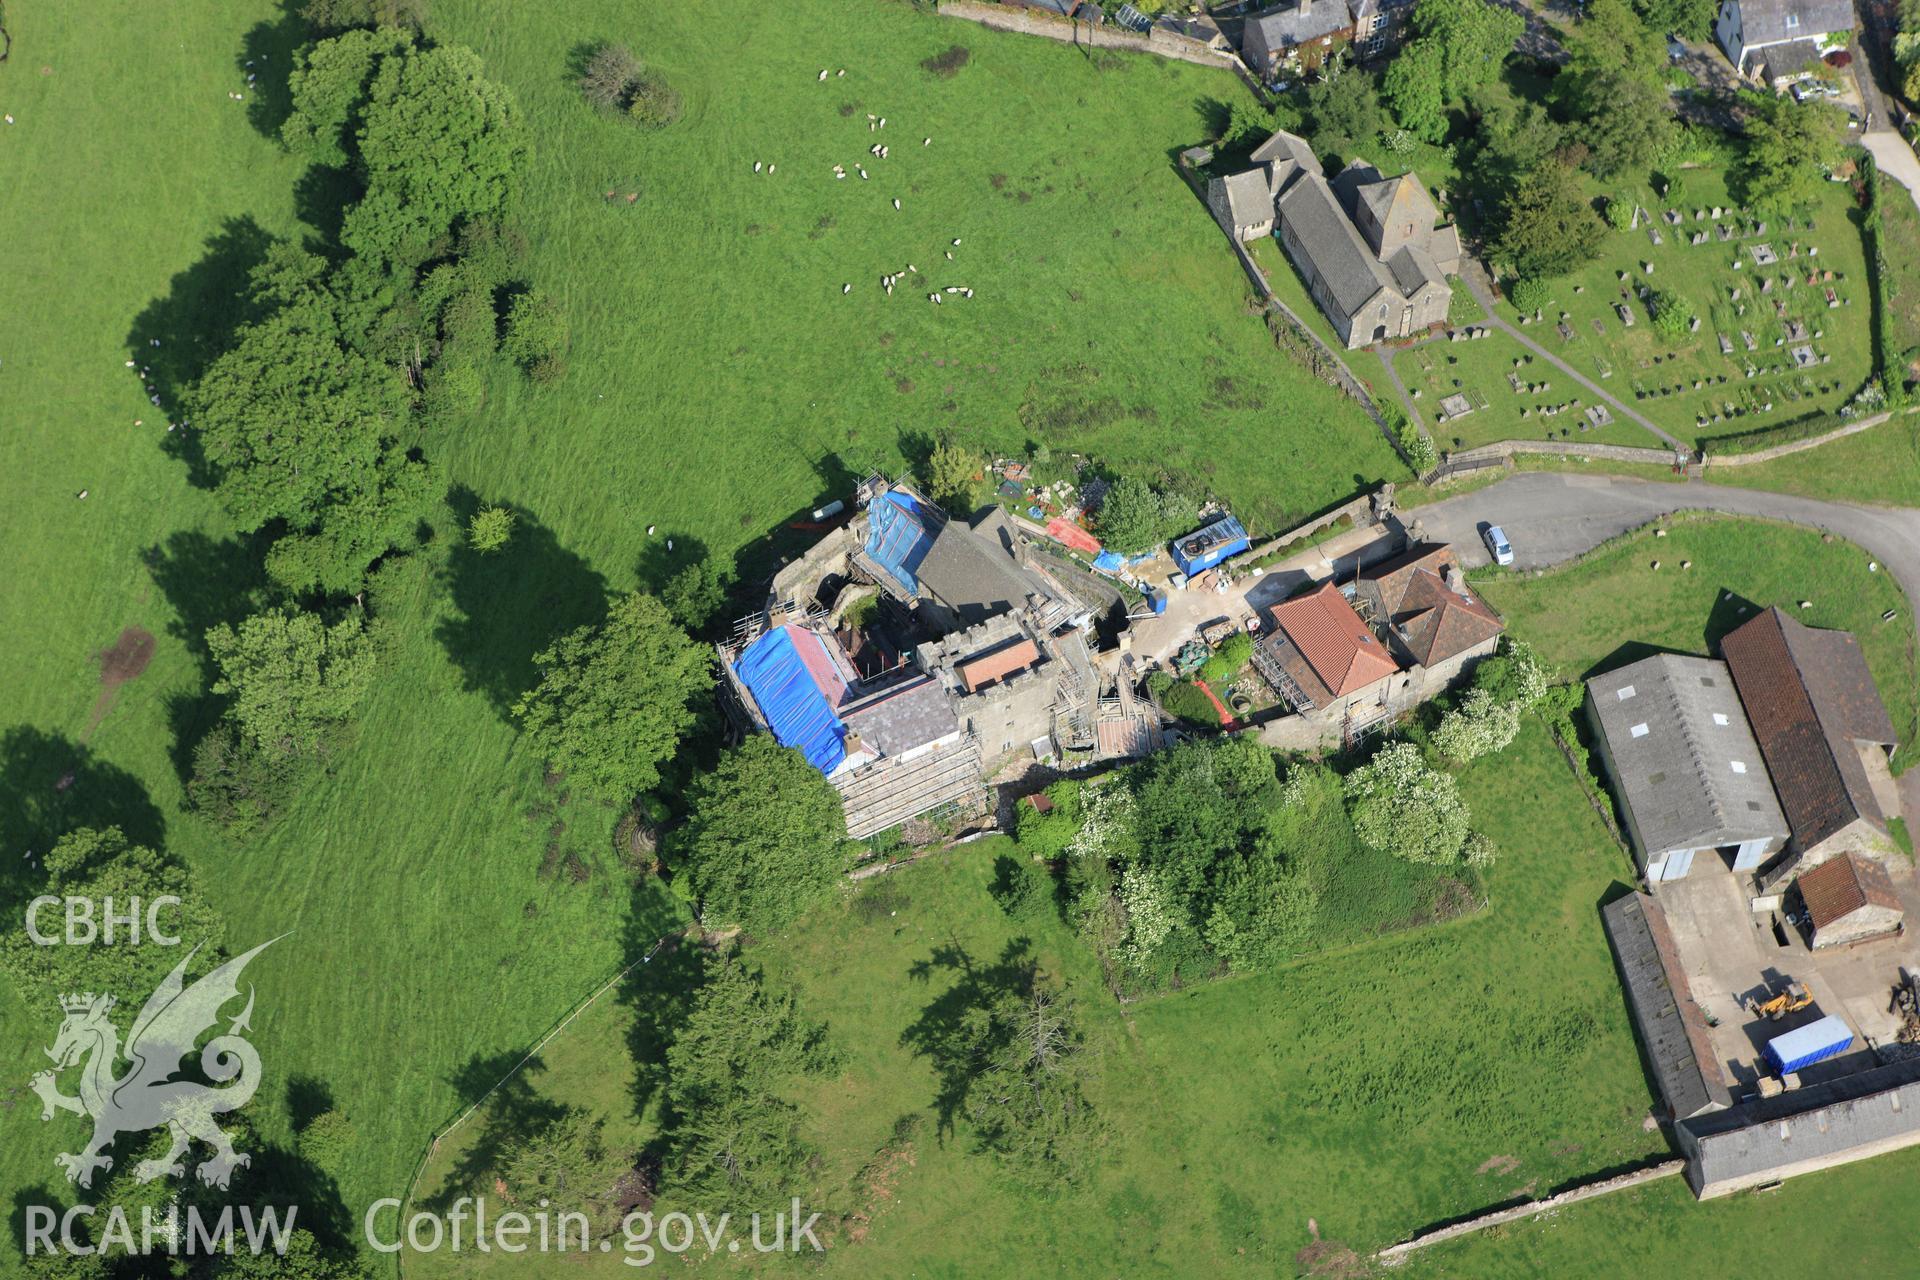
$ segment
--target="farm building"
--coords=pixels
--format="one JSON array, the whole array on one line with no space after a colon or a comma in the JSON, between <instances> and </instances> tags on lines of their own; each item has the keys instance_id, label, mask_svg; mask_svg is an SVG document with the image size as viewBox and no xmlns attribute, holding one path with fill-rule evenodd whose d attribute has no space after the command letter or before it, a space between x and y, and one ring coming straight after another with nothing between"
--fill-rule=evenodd
<instances>
[{"instance_id":1,"label":"farm building","mask_svg":"<svg viewBox=\"0 0 1920 1280\"><path fill-rule=\"evenodd\" d=\"M1651 895L1631 892L1602 907L1603 922L1627 994L1630 1012L1655 1080L1668 1120L1682 1120L1731 1105L1728 1083L1713 1050L1703 1010L1695 1003L1663 910Z\"/></svg>"},{"instance_id":2,"label":"farm building","mask_svg":"<svg viewBox=\"0 0 1920 1280\"><path fill-rule=\"evenodd\" d=\"M1785 845L1789 831L1726 664L1706 658L1661 653L1587 680L1587 710L1596 729L1600 752L1615 787L1643 874L1652 882L1686 877L1698 856L1721 860L1735 871L1754 870Z\"/></svg>"},{"instance_id":3,"label":"farm building","mask_svg":"<svg viewBox=\"0 0 1920 1280\"><path fill-rule=\"evenodd\" d=\"M1806 627L1774 606L1723 637L1720 647L1751 723L1792 834L1788 858L1769 877L1777 882L1848 851L1880 858L1893 852L1886 815L1899 807L1889 762L1896 743L1892 724L1856 640L1850 633Z\"/></svg>"},{"instance_id":4,"label":"farm building","mask_svg":"<svg viewBox=\"0 0 1920 1280\"><path fill-rule=\"evenodd\" d=\"M1844 945L1897 934L1903 929L1903 910L1884 865L1844 853L1798 876L1793 887L1803 906L1810 933L1810 945L1815 948Z\"/></svg>"}]
</instances>

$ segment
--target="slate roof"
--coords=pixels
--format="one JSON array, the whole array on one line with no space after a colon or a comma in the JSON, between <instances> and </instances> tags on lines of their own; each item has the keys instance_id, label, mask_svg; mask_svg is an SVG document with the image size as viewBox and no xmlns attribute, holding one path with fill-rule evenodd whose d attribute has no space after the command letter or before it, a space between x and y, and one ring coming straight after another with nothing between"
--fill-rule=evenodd
<instances>
[{"instance_id":1,"label":"slate roof","mask_svg":"<svg viewBox=\"0 0 1920 1280\"><path fill-rule=\"evenodd\" d=\"M1354 25L1346 0L1311 0L1304 14L1299 0L1256 15L1246 21L1242 39L1246 52L1264 68L1273 54L1348 30Z\"/></svg>"},{"instance_id":2,"label":"slate roof","mask_svg":"<svg viewBox=\"0 0 1920 1280\"><path fill-rule=\"evenodd\" d=\"M1901 912L1902 908L1886 870L1878 864L1849 854L1831 859L1797 878L1796 883L1815 930L1824 928L1867 906Z\"/></svg>"},{"instance_id":3,"label":"slate roof","mask_svg":"<svg viewBox=\"0 0 1920 1280\"><path fill-rule=\"evenodd\" d=\"M1277 130L1273 135L1253 151L1250 158L1257 163L1266 164L1288 159L1305 171L1319 171L1320 162L1304 138L1284 130Z\"/></svg>"},{"instance_id":4,"label":"slate roof","mask_svg":"<svg viewBox=\"0 0 1920 1280\"><path fill-rule=\"evenodd\" d=\"M1230 219L1235 229L1272 222L1275 217L1275 206L1268 175L1263 169L1252 169L1230 175L1222 179L1228 205Z\"/></svg>"},{"instance_id":5,"label":"slate roof","mask_svg":"<svg viewBox=\"0 0 1920 1280\"><path fill-rule=\"evenodd\" d=\"M1698 657L1661 653L1587 680L1589 696L1613 762L1616 787L1632 815L1647 855L1674 849L1732 845L1755 839L1785 837L1789 831L1768 779L1767 769L1725 663Z\"/></svg>"},{"instance_id":6,"label":"slate roof","mask_svg":"<svg viewBox=\"0 0 1920 1280\"><path fill-rule=\"evenodd\" d=\"M1768 45L1756 55L1763 68L1762 74L1770 81L1798 73L1819 63L1821 56L1818 40L1803 38Z\"/></svg>"},{"instance_id":7,"label":"slate roof","mask_svg":"<svg viewBox=\"0 0 1920 1280\"><path fill-rule=\"evenodd\" d=\"M915 573L924 590L971 624L1023 607L1031 594L1059 601L1065 594L1021 567L1013 550L1013 528L1004 513L995 508L972 527L955 520L940 526Z\"/></svg>"},{"instance_id":8,"label":"slate roof","mask_svg":"<svg viewBox=\"0 0 1920 1280\"><path fill-rule=\"evenodd\" d=\"M1803 1162L1872 1154L1863 1148L1889 1149L1920 1139L1920 1057L1908 1059L1765 1099L1754 1098L1728 1110L1698 1117L1683 1123L1695 1147L1691 1176L1701 1193L1717 1184L1762 1176Z\"/></svg>"},{"instance_id":9,"label":"slate roof","mask_svg":"<svg viewBox=\"0 0 1920 1280\"><path fill-rule=\"evenodd\" d=\"M1408 244L1401 247L1386 262L1402 293L1410 298L1418 294L1423 287L1430 284L1446 288L1446 279L1430 255L1416 245Z\"/></svg>"},{"instance_id":10,"label":"slate roof","mask_svg":"<svg viewBox=\"0 0 1920 1280\"><path fill-rule=\"evenodd\" d=\"M863 744L886 756L898 755L957 732L960 726L945 689L931 677L921 677L886 689L841 710L841 717L851 731L859 732Z\"/></svg>"},{"instance_id":11,"label":"slate roof","mask_svg":"<svg viewBox=\"0 0 1920 1280\"><path fill-rule=\"evenodd\" d=\"M1451 548L1444 544L1422 542L1360 574L1356 589L1372 603L1375 617L1389 624L1420 665L1432 667L1499 635L1505 627L1498 614L1466 586ZM1445 580L1451 569L1457 589Z\"/></svg>"},{"instance_id":12,"label":"slate roof","mask_svg":"<svg viewBox=\"0 0 1920 1280\"><path fill-rule=\"evenodd\" d=\"M1281 196L1277 207L1286 226L1301 245L1344 318L1358 315L1380 290L1394 288L1392 277L1367 245L1322 176L1315 172L1306 174Z\"/></svg>"},{"instance_id":13,"label":"slate roof","mask_svg":"<svg viewBox=\"0 0 1920 1280\"><path fill-rule=\"evenodd\" d=\"M1397 671L1398 667L1334 584L1328 581L1311 593L1273 607L1274 627L1292 643L1330 695L1337 698L1365 687Z\"/></svg>"},{"instance_id":14,"label":"slate roof","mask_svg":"<svg viewBox=\"0 0 1920 1280\"><path fill-rule=\"evenodd\" d=\"M1836 32L1850 31L1855 23L1851 0L1738 0L1744 46L1749 47ZM1799 24L1791 28L1787 25L1788 15L1799 15Z\"/></svg>"},{"instance_id":15,"label":"slate roof","mask_svg":"<svg viewBox=\"0 0 1920 1280\"><path fill-rule=\"evenodd\" d=\"M1729 1106L1731 1095L1712 1047L1704 1015L1693 999L1662 909L1650 895L1633 892L1602 907L1603 922L1622 977L1632 1018L1667 1110L1677 1120Z\"/></svg>"},{"instance_id":16,"label":"slate roof","mask_svg":"<svg viewBox=\"0 0 1920 1280\"><path fill-rule=\"evenodd\" d=\"M1796 842L1805 851L1862 817L1884 833L1887 825L1857 751L1857 742L1891 749L1895 744L1894 730L1856 639L1848 632L1808 628L1775 606L1724 636L1720 646L1747 712Z\"/></svg>"}]
</instances>

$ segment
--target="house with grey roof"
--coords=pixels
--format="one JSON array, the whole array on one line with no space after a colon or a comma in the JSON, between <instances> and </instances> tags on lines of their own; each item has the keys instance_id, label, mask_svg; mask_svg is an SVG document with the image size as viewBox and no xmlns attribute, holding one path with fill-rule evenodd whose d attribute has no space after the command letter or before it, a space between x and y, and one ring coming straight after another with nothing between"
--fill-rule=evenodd
<instances>
[{"instance_id":1,"label":"house with grey roof","mask_svg":"<svg viewBox=\"0 0 1920 1280\"><path fill-rule=\"evenodd\" d=\"M1354 21L1346 0L1290 0L1247 18L1242 33L1242 56L1250 68L1266 81L1277 81L1315 70L1352 37Z\"/></svg>"},{"instance_id":2,"label":"house with grey roof","mask_svg":"<svg viewBox=\"0 0 1920 1280\"><path fill-rule=\"evenodd\" d=\"M1737 871L1754 870L1785 846L1789 833L1761 753L1726 664L1702 657L1660 653L1587 680L1587 709L1643 874L1649 882L1683 878L1693 869L1696 858Z\"/></svg>"},{"instance_id":3,"label":"house with grey roof","mask_svg":"<svg viewBox=\"0 0 1920 1280\"><path fill-rule=\"evenodd\" d=\"M1851 0L1723 0L1715 25L1715 39L1741 76L1777 90L1807 76L1825 51L1845 44L1855 24Z\"/></svg>"}]
</instances>

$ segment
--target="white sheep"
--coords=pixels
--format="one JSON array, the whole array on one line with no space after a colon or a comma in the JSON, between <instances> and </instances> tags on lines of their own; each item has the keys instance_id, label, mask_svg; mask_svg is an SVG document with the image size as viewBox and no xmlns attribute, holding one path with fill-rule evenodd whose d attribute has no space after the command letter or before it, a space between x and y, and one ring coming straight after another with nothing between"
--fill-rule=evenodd
<instances>
[{"instance_id":1,"label":"white sheep","mask_svg":"<svg viewBox=\"0 0 1920 1280\"><path fill-rule=\"evenodd\" d=\"M762 162L756 160L753 165L753 172L758 173L762 172Z\"/></svg>"},{"instance_id":2,"label":"white sheep","mask_svg":"<svg viewBox=\"0 0 1920 1280\"><path fill-rule=\"evenodd\" d=\"M878 121L878 128L884 128L887 120L882 116Z\"/></svg>"},{"instance_id":3,"label":"white sheep","mask_svg":"<svg viewBox=\"0 0 1920 1280\"><path fill-rule=\"evenodd\" d=\"M657 526L649 524L646 531L647 536L653 536Z\"/></svg>"},{"instance_id":4,"label":"white sheep","mask_svg":"<svg viewBox=\"0 0 1920 1280\"><path fill-rule=\"evenodd\" d=\"M775 171L776 165L770 161L767 166L767 172L770 176Z\"/></svg>"},{"instance_id":5,"label":"white sheep","mask_svg":"<svg viewBox=\"0 0 1920 1280\"><path fill-rule=\"evenodd\" d=\"M827 69L822 69L819 73L818 80L824 82L828 77L829 73Z\"/></svg>"},{"instance_id":6,"label":"white sheep","mask_svg":"<svg viewBox=\"0 0 1920 1280\"><path fill-rule=\"evenodd\" d=\"M929 295L930 301L938 305L942 301L941 296L938 292L936 292Z\"/></svg>"},{"instance_id":7,"label":"white sheep","mask_svg":"<svg viewBox=\"0 0 1920 1280\"><path fill-rule=\"evenodd\" d=\"M950 261L954 260L954 255L950 250L945 252L946 259Z\"/></svg>"},{"instance_id":8,"label":"white sheep","mask_svg":"<svg viewBox=\"0 0 1920 1280\"><path fill-rule=\"evenodd\" d=\"M960 238L954 238L951 243L956 247L960 246L962 242Z\"/></svg>"},{"instance_id":9,"label":"white sheep","mask_svg":"<svg viewBox=\"0 0 1920 1280\"><path fill-rule=\"evenodd\" d=\"M846 73L845 69L843 67L836 72L837 77L844 77Z\"/></svg>"},{"instance_id":10,"label":"white sheep","mask_svg":"<svg viewBox=\"0 0 1920 1280\"><path fill-rule=\"evenodd\" d=\"M842 291L844 295L849 294L851 290L851 283L844 283Z\"/></svg>"},{"instance_id":11,"label":"white sheep","mask_svg":"<svg viewBox=\"0 0 1920 1280\"><path fill-rule=\"evenodd\" d=\"M897 211L901 209L901 201L897 198L892 199L892 206Z\"/></svg>"},{"instance_id":12,"label":"white sheep","mask_svg":"<svg viewBox=\"0 0 1920 1280\"><path fill-rule=\"evenodd\" d=\"M923 139L923 146L930 146L931 140L930 136Z\"/></svg>"}]
</instances>

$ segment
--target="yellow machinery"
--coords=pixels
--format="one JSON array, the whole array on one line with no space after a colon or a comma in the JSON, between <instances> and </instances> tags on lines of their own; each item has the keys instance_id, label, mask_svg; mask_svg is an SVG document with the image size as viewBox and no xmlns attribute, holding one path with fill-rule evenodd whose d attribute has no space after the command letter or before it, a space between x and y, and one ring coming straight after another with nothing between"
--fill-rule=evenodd
<instances>
[{"instance_id":1,"label":"yellow machinery","mask_svg":"<svg viewBox=\"0 0 1920 1280\"><path fill-rule=\"evenodd\" d=\"M1778 1020L1787 1014L1806 1008L1812 1003L1813 997L1805 986L1797 982L1789 982L1783 989L1772 994L1768 1000L1750 1002L1749 1011L1757 1016L1765 1016L1771 1020Z\"/></svg>"}]
</instances>

